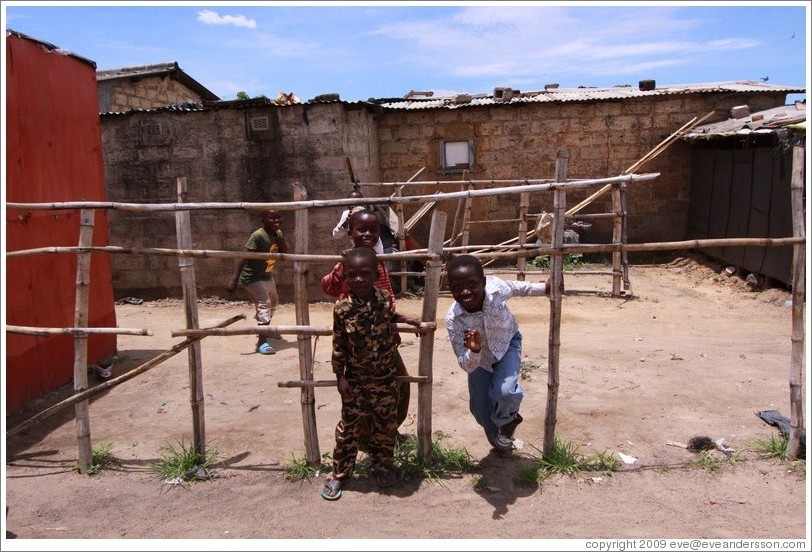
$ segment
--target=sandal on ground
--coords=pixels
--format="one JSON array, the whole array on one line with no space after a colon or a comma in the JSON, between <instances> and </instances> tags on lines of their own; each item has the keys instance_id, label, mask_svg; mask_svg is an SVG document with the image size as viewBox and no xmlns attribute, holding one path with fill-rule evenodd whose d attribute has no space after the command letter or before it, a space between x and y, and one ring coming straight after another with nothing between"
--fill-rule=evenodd
<instances>
[{"instance_id":1,"label":"sandal on ground","mask_svg":"<svg viewBox=\"0 0 812 552\"><path fill-rule=\"evenodd\" d=\"M394 483L394 474L392 470L379 468L375 470L375 476L378 487L383 488L391 487Z\"/></svg>"},{"instance_id":2,"label":"sandal on ground","mask_svg":"<svg viewBox=\"0 0 812 552\"><path fill-rule=\"evenodd\" d=\"M337 479L332 476L330 476L325 479L323 487L321 491L321 496L327 500L338 500L342 494L342 481Z\"/></svg>"},{"instance_id":3,"label":"sandal on ground","mask_svg":"<svg viewBox=\"0 0 812 552\"><path fill-rule=\"evenodd\" d=\"M270 344L266 343L262 343L257 346L256 351L257 352L264 355L271 355L276 353L276 351Z\"/></svg>"}]
</instances>

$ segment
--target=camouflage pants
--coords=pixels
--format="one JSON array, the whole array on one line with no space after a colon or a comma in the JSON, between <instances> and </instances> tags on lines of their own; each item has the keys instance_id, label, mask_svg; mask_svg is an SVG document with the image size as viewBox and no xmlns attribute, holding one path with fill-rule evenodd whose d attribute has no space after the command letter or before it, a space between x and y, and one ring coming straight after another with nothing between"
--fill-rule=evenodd
<instances>
[{"instance_id":1,"label":"camouflage pants","mask_svg":"<svg viewBox=\"0 0 812 552\"><path fill-rule=\"evenodd\" d=\"M333 454L333 475L339 479L346 479L352 474L359 449L359 437L365 426L369 428L369 435L366 444L366 451L373 466L391 468L393 460L396 431L398 426L397 414L398 408L399 384L395 378L370 382L360 382L356 379L348 378L354 396L348 401L342 401L342 415L335 431L336 443Z\"/></svg>"}]
</instances>

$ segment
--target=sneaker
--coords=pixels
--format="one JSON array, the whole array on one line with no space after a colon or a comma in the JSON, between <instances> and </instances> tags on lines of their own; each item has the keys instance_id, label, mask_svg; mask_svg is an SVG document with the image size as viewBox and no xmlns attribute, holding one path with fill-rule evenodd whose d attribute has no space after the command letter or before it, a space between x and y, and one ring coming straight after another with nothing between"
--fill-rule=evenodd
<instances>
[{"instance_id":1,"label":"sneaker","mask_svg":"<svg viewBox=\"0 0 812 552\"><path fill-rule=\"evenodd\" d=\"M506 451L511 451L514 447L513 440L505 436L502 432L500 427L497 432L492 443L491 443L495 449Z\"/></svg>"},{"instance_id":2,"label":"sneaker","mask_svg":"<svg viewBox=\"0 0 812 552\"><path fill-rule=\"evenodd\" d=\"M512 440L514 436L516 428L519 424L523 422L522 416L518 412L514 419L503 426L499 428L499 432L507 438Z\"/></svg>"},{"instance_id":3,"label":"sneaker","mask_svg":"<svg viewBox=\"0 0 812 552\"><path fill-rule=\"evenodd\" d=\"M265 355L271 355L276 353L276 350L269 344L267 342L259 344L256 348L256 352Z\"/></svg>"}]
</instances>

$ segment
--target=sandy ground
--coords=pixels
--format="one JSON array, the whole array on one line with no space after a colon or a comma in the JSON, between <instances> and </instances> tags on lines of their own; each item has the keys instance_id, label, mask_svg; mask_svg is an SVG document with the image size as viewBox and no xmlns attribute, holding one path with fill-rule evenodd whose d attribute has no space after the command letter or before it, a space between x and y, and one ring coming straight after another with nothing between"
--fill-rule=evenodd
<instances>
[{"instance_id":1,"label":"sandy ground","mask_svg":"<svg viewBox=\"0 0 812 552\"><path fill-rule=\"evenodd\" d=\"M517 483L517 475L542 448L548 372L549 302L544 298L514 298L509 305L520 321L527 364L539 367L524 374L523 424L516 430L525 447L512 458L495 457L467 409L466 374L456 365L442 320L452 299L440 297L434 347L432 425L448 445L464 447L481 466L480 474L400 483L383 491L365 478L356 478L336 503L320 497L321 477L293 482L284 477L285 468L305 454L299 389L279 387L277 382L300 379L295 337L286 336L273 357L253 353L253 336L210 337L203 340L206 442L217 451L216 479L182 487L165 485L148 468L159 460L161 447L189 441L192 433L186 352L91 400L90 408L92 443L109 443L120 465L91 477L74 471L77 450L72 407L6 440L5 492L8 507L2 549L60 549L73 539L132 539L112 548L179 548L160 539L246 539L219 546L230 548L265 542L247 539L289 539L276 548L288 549L307 541L310 549L337 549L357 539L449 539L441 547L450 548L453 539L523 539L517 547L544 548L550 539L642 538L712 539L761 538L808 539L808 484L804 464L763 458L753 443L779 434L754 414L772 408L789 417L790 315L787 290L748 291L742 282L691 260L678 258L666 264L631 267L631 296L622 298L593 294L566 295L563 300L556 435L586 456L599 453L637 458L614 473L553 477L534 487ZM114 377L142 364L182 340L170 333L185 326L183 307L177 300L117 306L118 326L153 329L153 337L120 336ZM331 452L340 403L335 387L315 388L319 451ZM668 442L686 442L694 435L722 439L737 452L729 460L718 450L709 454L721 463L718 472L686 465L700 455ZM200 300L200 327L211 326L239 313L247 316L233 327L253 327L249 303ZM329 337L314 342L316 379L331 379ZM612 290L608 276L566 275L566 288ZM63 389L23 412L7 414L9 429L65 395ZM411 373L417 374L418 338L405 333L402 354ZM330 326L331 303L316 303L309 309L313 326ZM410 415L400 431L416 433L417 386L413 384ZM296 324L293 304L282 304L274 323ZM419 317L421 299L400 299L399 310ZM489 541L469 541L470 550ZM96 546L87 540L79 548Z\"/></svg>"}]
</instances>

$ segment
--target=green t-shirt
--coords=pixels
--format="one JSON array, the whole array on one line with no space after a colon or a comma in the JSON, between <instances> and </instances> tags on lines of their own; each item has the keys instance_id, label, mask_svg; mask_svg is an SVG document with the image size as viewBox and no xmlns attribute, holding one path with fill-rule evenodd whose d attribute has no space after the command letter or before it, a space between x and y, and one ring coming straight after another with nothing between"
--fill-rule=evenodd
<instances>
[{"instance_id":1,"label":"green t-shirt","mask_svg":"<svg viewBox=\"0 0 812 552\"><path fill-rule=\"evenodd\" d=\"M247 259L240 276L240 281L244 284L249 284L258 281L270 278L276 263L276 259L270 259L266 260L258 259ZM276 235L270 236L264 228L260 228L251 234L245 246L247 250L254 252L278 252L279 248L278 243L279 239Z\"/></svg>"}]
</instances>

